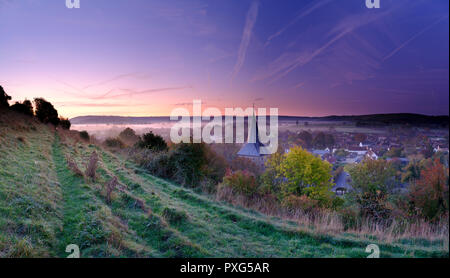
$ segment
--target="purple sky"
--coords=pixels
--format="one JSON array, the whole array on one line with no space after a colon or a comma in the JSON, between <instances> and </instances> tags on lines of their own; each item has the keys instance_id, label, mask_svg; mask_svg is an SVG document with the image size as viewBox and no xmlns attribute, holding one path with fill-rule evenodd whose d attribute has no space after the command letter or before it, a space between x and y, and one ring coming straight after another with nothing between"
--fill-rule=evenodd
<instances>
[{"instance_id":1,"label":"purple sky","mask_svg":"<svg viewBox=\"0 0 450 278\"><path fill-rule=\"evenodd\" d=\"M81 9L66 9L64 0L0 0L0 83L15 100L40 96L52 101L61 114L71 117L82 115L127 115L134 116L169 115L172 109L182 106L189 107L193 99L201 99L206 107L246 107L255 102L258 107L278 107L280 114L311 116L409 112L436 115L449 113L449 0L381 0L381 9L366 9L365 0L188 0L81 0Z\"/></svg>"}]
</instances>

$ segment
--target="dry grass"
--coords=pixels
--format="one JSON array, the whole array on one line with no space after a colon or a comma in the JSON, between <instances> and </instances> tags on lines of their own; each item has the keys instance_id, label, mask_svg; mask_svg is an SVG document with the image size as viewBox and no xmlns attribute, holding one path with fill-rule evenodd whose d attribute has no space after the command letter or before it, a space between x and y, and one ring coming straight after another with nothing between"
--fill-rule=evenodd
<instances>
[{"instance_id":1,"label":"dry grass","mask_svg":"<svg viewBox=\"0 0 450 278\"><path fill-rule=\"evenodd\" d=\"M66 157L68 168L76 175L82 177L84 177L84 175L82 171L79 168L75 161L69 156Z\"/></svg>"},{"instance_id":2,"label":"dry grass","mask_svg":"<svg viewBox=\"0 0 450 278\"><path fill-rule=\"evenodd\" d=\"M434 224L420 219L413 222L409 221L404 221L400 222L395 220L384 223L375 224L369 219L362 220L357 223L351 228L347 228L341 215L337 212L324 210L317 210L313 212L306 212L300 209L292 210L287 209L281 206L275 198L257 197L249 198L245 196L237 194L229 187L221 187L216 194L216 199L230 203L235 206L242 207L257 211L270 216L278 217L283 219L297 222L300 228L308 232L312 232L322 234L329 234L338 235L344 233L350 233L364 237L373 236L388 243L404 239L423 239L431 241L442 241L445 250L449 250L449 221L448 217L443 217L439 222Z\"/></svg>"},{"instance_id":3,"label":"dry grass","mask_svg":"<svg viewBox=\"0 0 450 278\"><path fill-rule=\"evenodd\" d=\"M118 181L117 177L114 176L112 179L105 184L106 196L105 195L106 201L106 203L109 204L111 203L111 197L112 193L116 188L118 185Z\"/></svg>"},{"instance_id":4,"label":"dry grass","mask_svg":"<svg viewBox=\"0 0 450 278\"><path fill-rule=\"evenodd\" d=\"M86 177L90 177L94 182L96 178L96 172L98 164L99 158L99 157L96 151L93 151L90 157L89 162L86 169L85 173Z\"/></svg>"}]
</instances>

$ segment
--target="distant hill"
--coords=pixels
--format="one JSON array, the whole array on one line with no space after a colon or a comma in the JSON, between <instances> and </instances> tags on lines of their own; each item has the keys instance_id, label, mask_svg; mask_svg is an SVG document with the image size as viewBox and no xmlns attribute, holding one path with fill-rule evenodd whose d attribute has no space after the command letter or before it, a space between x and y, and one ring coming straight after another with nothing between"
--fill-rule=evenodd
<instances>
[{"instance_id":1,"label":"distant hill","mask_svg":"<svg viewBox=\"0 0 450 278\"><path fill-rule=\"evenodd\" d=\"M339 116L312 117L294 116L280 116L279 121L340 121L353 122L357 125L362 126L375 126L398 125L423 126L431 126L448 127L449 123L449 116L432 116L417 114L400 113L398 114L383 114L361 115ZM70 119L72 124L149 124L161 122L169 122L170 118L166 116L158 117L133 117L111 116L81 116Z\"/></svg>"}]
</instances>

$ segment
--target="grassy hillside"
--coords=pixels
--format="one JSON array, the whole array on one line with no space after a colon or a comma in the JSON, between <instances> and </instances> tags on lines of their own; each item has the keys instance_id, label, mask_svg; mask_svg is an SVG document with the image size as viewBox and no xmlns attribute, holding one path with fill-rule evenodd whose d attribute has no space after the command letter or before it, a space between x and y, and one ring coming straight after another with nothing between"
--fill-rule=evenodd
<instances>
[{"instance_id":1,"label":"grassy hillside","mask_svg":"<svg viewBox=\"0 0 450 278\"><path fill-rule=\"evenodd\" d=\"M379 244L382 257L448 257L448 249L442 241L408 240L386 243L349 234L335 236L305 231L300 224L262 215L258 213L219 203L210 198L147 174L140 168L95 145L84 142L71 132L56 132L51 126L45 126L27 117L7 111L0 111L0 257L66 257L65 249L68 244L76 244L81 247L81 257L366 257L365 249L368 244L374 243ZM77 175L69 169L67 161L72 159L83 172L94 150L99 154L99 165L95 181ZM116 175L120 184L113 192L111 202L106 201L105 184Z\"/></svg>"}]
</instances>

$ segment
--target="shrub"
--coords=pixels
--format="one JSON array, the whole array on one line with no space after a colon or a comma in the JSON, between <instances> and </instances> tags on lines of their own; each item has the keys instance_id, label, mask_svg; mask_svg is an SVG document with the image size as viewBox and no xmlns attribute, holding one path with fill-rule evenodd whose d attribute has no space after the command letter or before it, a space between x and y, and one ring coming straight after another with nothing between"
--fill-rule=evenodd
<instances>
[{"instance_id":1,"label":"shrub","mask_svg":"<svg viewBox=\"0 0 450 278\"><path fill-rule=\"evenodd\" d=\"M206 144L188 144L183 143L174 145L169 151L157 151L150 149L132 149L129 154L138 163L153 175L171 180L181 185L189 187L203 189L210 193L215 191L215 187L223 178L227 165L225 159L221 156L217 154Z\"/></svg>"},{"instance_id":2,"label":"shrub","mask_svg":"<svg viewBox=\"0 0 450 278\"><path fill-rule=\"evenodd\" d=\"M109 204L111 203L111 197L112 193L118 185L118 180L115 176L104 185L105 191L105 195L106 203Z\"/></svg>"},{"instance_id":3,"label":"shrub","mask_svg":"<svg viewBox=\"0 0 450 278\"><path fill-rule=\"evenodd\" d=\"M98 164L99 159L98 155L95 150L91 155L85 172L86 176L92 179L93 180L95 180L96 176L97 162Z\"/></svg>"},{"instance_id":4,"label":"shrub","mask_svg":"<svg viewBox=\"0 0 450 278\"><path fill-rule=\"evenodd\" d=\"M137 143L140 139L138 135L137 136L134 130L130 128L126 128L120 133L118 137L125 143L131 146Z\"/></svg>"},{"instance_id":5,"label":"shrub","mask_svg":"<svg viewBox=\"0 0 450 278\"><path fill-rule=\"evenodd\" d=\"M297 210L301 210L307 213L311 212L316 209L318 205L318 201L311 199L305 195L298 196L294 195L289 195L284 197L281 203L283 207L284 207L293 212Z\"/></svg>"},{"instance_id":6,"label":"shrub","mask_svg":"<svg viewBox=\"0 0 450 278\"><path fill-rule=\"evenodd\" d=\"M189 218L188 217L185 211L177 210L179 209L173 208L165 207L162 212L162 216L163 216L165 220L172 224L179 224L187 220Z\"/></svg>"},{"instance_id":7,"label":"shrub","mask_svg":"<svg viewBox=\"0 0 450 278\"><path fill-rule=\"evenodd\" d=\"M169 153L170 161L170 165L174 170L174 174L172 179L176 182L189 187L194 187L198 186L201 180L204 176L204 167L207 161L205 157L205 150L206 146L204 143L198 144L192 144L182 143L174 146L172 150L171 149Z\"/></svg>"},{"instance_id":8,"label":"shrub","mask_svg":"<svg viewBox=\"0 0 450 278\"><path fill-rule=\"evenodd\" d=\"M79 169L77 164L76 163L71 157L67 156L66 161L67 159L68 168L74 173L78 176L84 177L82 176L84 176L83 172Z\"/></svg>"},{"instance_id":9,"label":"shrub","mask_svg":"<svg viewBox=\"0 0 450 278\"><path fill-rule=\"evenodd\" d=\"M61 117L59 121L59 127L60 125L63 129L70 130L71 125L71 121L70 123L69 119Z\"/></svg>"},{"instance_id":10,"label":"shrub","mask_svg":"<svg viewBox=\"0 0 450 278\"><path fill-rule=\"evenodd\" d=\"M175 171L175 167L168 152L164 152L156 153L150 152L152 153L147 154L147 158L142 162L144 167L152 174L162 178L172 179L174 175Z\"/></svg>"},{"instance_id":11,"label":"shrub","mask_svg":"<svg viewBox=\"0 0 450 278\"><path fill-rule=\"evenodd\" d=\"M249 197L250 197L256 193L258 189L258 185L256 179L253 175L246 171L239 170L235 172L228 172L226 176L223 179L223 186L226 186L232 189L236 193Z\"/></svg>"},{"instance_id":12,"label":"shrub","mask_svg":"<svg viewBox=\"0 0 450 278\"><path fill-rule=\"evenodd\" d=\"M50 123L56 126L57 125L59 124L59 119L57 110L55 109L51 103L42 98L35 98L34 100L36 112L36 116L41 122L46 123Z\"/></svg>"},{"instance_id":13,"label":"shrub","mask_svg":"<svg viewBox=\"0 0 450 278\"><path fill-rule=\"evenodd\" d=\"M11 107L12 110L29 116L33 116L34 115L33 108L31 101L27 100L24 100L22 103L18 102L17 102L13 105Z\"/></svg>"},{"instance_id":14,"label":"shrub","mask_svg":"<svg viewBox=\"0 0 450 278\"><path fill-rule=\"evenodd\" d=\"M153 134L153 132L150 132L143 135L141 140L137 143L138 147L150 149L156 151L163 151L168 149L167 143L164 140L161 136Z\"/></svg>"},{"instance_id":15,"label":"shrub","mask_svg":"<svg viewBox=\"0 0 450 278\"><path fill-rule=\"evenodd\" d=\"M124 148L125 146L125 144L118 138L108 138L104 141L104 145L107 147L112 148Z\"/></svg>"},{"instance_id":16,"label":"shrub","mask_svg":"<svg viewBox=\"0 0 450 278\"><path fill-rule=\"evenodd\" d=\"M80 138L86 141L89 141L90 139L90 137L87 131L80 131L79 134Z\"/></svg>"},{"instance_id":17,"label":"shrub","mask_svg":"<svg viewBox=\"0 0 450 278\"><path fill-rule=\"evenodd\" d=\"M259 176L262 172L262 170L260 166L259 166L251 160L247 158L242 157L238 157L234 159L233 159L230 164L230 169L234 171L243 170L245 170L255 175L255 176Z\"/></svg>"}]
</instances>

